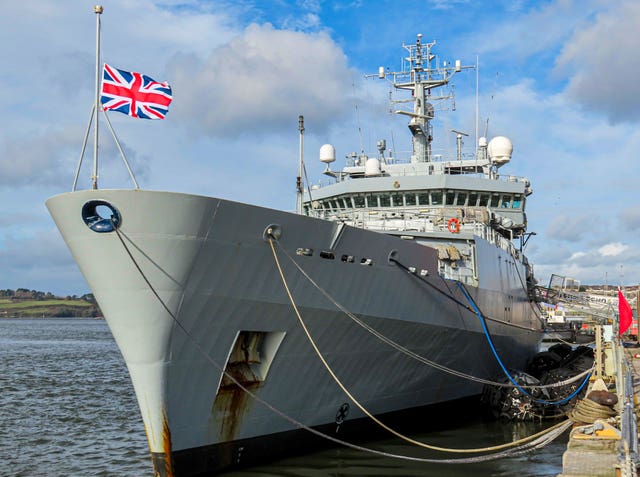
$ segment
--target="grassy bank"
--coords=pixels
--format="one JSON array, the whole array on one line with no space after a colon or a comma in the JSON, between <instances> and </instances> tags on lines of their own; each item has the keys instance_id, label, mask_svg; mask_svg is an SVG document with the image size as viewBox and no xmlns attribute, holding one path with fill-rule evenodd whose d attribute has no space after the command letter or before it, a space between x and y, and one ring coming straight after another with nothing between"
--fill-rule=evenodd
<instances>
[{"instance_id":1,"label":"grassy bank","mask_svg":"<svg viewBox=\"0 0 640 477\"><path fill-rule=\"evenodd\" d=\"M101 316L101 313L97 305L82 299L77 299L71 298L65 299L61 298L45 299L22 299L0 298L0 317L71 317L92 317Z\"/></svg>"}]
</instances>

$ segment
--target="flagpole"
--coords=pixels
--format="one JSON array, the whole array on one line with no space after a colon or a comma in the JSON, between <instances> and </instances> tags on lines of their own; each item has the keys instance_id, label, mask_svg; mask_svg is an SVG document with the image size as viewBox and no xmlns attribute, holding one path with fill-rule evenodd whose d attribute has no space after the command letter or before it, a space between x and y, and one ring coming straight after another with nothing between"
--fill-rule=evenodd
<instances>
[{"instance_id":1,"label":"flagpole","mask_svg":"<svg viewBox=\"0 0 640 477\"><path fill-rule=\"evenodd\" d=\"M94 126L94 156L92 182L92 189L98 189L98 151L99 129L99 116L100 108L99 104L100 96L100 16L103 12L103 7L100 5L94 5L94 11L96 15L96 60L95 83L95 108L96 120Z\"/></svg>"}]
</instances>

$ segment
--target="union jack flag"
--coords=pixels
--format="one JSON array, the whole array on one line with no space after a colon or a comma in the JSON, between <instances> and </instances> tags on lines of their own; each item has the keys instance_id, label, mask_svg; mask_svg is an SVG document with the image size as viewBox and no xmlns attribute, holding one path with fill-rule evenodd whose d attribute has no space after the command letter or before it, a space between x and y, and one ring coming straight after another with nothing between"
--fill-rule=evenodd
<instances>
[{"instance_id":1,"label":"union jack flag","mask_svg":"<svg viewBox=\"0 0 640 477\"><path fill-rule=\"evenodd\" d=\"M105 63L103 70L103 77L101 95L101 101L104 110L114 110L136 118L151 119L164 119L172 99L172 93L170 85L166 82L158 82L147 76L136 72L129 72L117 69Z\"/></svg>"}]
</instances>

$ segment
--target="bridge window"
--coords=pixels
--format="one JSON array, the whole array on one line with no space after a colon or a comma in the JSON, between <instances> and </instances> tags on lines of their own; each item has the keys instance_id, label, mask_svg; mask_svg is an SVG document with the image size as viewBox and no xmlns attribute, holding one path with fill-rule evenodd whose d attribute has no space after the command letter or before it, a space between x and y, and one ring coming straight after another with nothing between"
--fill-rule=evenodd
<instances>
[{"instance_id":1,"label":"bridge window","mask_svg":"<svg viewBox=\"0 0 640 477\"><path fill-rule=\"evenodd\" d=\"M521 208L522 203L521 200L521 196L517 195L516 195L512 203L512 208L517 209Z\"/></svg>"},{"instance_id":2,"label":"bridge window","mask_svg":"<svg viewBox=\"0 0 640 477\"><path fill-rule=\"evenodd\" d=\"M364 208L365 206L365 197L362 195L355 195L354 197L353 195L353 200L355 208Z\"/></svg>"},{"instance_id":3,"label":"bridge window","mask_svg":"<svg viewBox=\"0 0 640 477\"><path fill-rule=\"evenodd\" d=\"M403 194L399 193L395 193L391 195L392 203L392 205L395 207L403 206L404 205L403 200Z\"/></svg>"},{"instance_id":4,"label":"bridge window","mask_svg":"<svg viewBox=\"0 0 640 477\"><path fill-rule=\"evenodd\" d=\"M429 205L429 194L427 193L419 193L418 196L418 204L421 205Z\"/></svg>"},{"instance_id":5,"label":"bridge window","mask_svg":"<svg viewBox=\"0 0 640 477\"><path fill-rule=\"evenodd\" d=\"M416 195L412 193L409 193L405 195L405 203L407 206L411 206L416 205Z\"/></svg>"},{"instance_id":6,"label":"bridge window","mask_svg":"<svg viewBox=\"0 0 640 477\"><path fill-rule=\"evenodd\" d=\"M442 191L433 191L435 192L431 192L431 205L442 205L443 201L443 195ZM423 203L419 204L422 205L422 204Z\"/></svg>"},{"instance_id":7,"label":"bridge window","mask_svg":"<svg viewBox=\"0 0 640 477\"><path fill-rule=\"evenodd\" d=\"M377 196L374 196L370 194L368 194L364 197L366 198L366 203L368 208L377 208L378 206L378 200Z\"/></svg>"},{"instance_id":8,"label":"bridge window","mask_svg":"<svg viewBox=\"0 0 640 477\"><path fill-rule=\"evenodd\" d=\"M457 194L456 201L456 205L460 206L464 206L466 201L467 194L464 192L458 192Z\"/></svg>"},{"instance_id":9,"label":"bridge window","mask_svg":"<svg viewBox=\"0 0 640 477\"><path fill-rule=\"evenodd\" d=\"M446 205L454 205L455 193L455 191L447 191L446 194Z\"/></svg>"},{"instance_id":10,"label":"bridge window","mask_svg":"<svg viewBox=\"0 0 640 477\"><path fill-rule=\"evenodd\" d=\"M478 199L479 194L475 192L471 192L469 195L468 204L470 207L474 207L477 205Z\"/></svg>"},{"instance_id":11,"label":"bridge window","mask_svg":"<svg viewBox=\"0 0 640 477\"><path fill-rule=\"evenodd\" d=\"M480 195L479 206L482 207L487 207L489 203L490 195L484 193Z\"/></svg>"},{"instance_id":12,"label":"bridge window","mask_svg":"<svg viewBox=\"0 0 640 477\"><path fill-rule=\"evenodd\" d=\"M493 194L491 198L490 207L495 208L496 208L499 206L500 200L500 195L496 194Z\"/></svg>"},{"instance_id":13,"label":"bridge window","mask_svg":"<svg viewBox=\"0 0 640 477\"><path fill-rule=\"evenodd\" d=\"M379 196L380 206L381 207L389 207L391 206L391 202L390 197L388 194L382 194Z\"/></svg>"},{"instance_id":14,"label":"bridge window","mask_svg":"<svg viewBox=\"0 0 640 477\"><path fill-rule=\"evenodd\" d=\"M501 207L504 208L511 208L511 202L512 196L510 195L504 195L502 198Z\"/></svg>"}]
</instances>

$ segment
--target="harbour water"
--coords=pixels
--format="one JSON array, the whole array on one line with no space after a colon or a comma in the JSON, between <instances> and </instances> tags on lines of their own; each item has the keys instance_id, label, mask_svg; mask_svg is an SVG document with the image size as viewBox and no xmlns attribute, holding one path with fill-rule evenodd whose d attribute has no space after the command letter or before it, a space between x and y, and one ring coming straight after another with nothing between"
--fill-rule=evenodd
<instances>
[{"instance_id":1,"label":"harbour water","mask_svg":"<svg viewBox=\"0 0 640 477\"><path fill-rule=\"evenodd\" d=\"M152 470L145 434L133 391L124 363L104 321L91 319L0 319L0 476L12 477L51 476L152 476ZM226 474L230 477L285 476L296 477L355 476L450 477L485 476L554 477L562 471L561 458L566 446L566 435L536 453L478 464L452 465L419 463L377 456L345 448L334 448ZM425 431L411 437L439 446L462 448L492 445L529 435L541 429L537 424L516 424L488 421L479 416L467 416L451 427L433 426L425 419ZM364 443L365 446L400 455L425 456L408 444L390 438ZM451 455L441 455L437 458L451 458Z\"/></svg>"}]
</instances>

